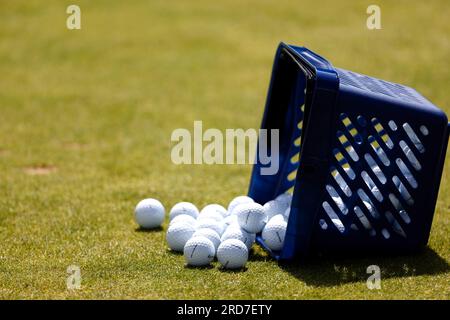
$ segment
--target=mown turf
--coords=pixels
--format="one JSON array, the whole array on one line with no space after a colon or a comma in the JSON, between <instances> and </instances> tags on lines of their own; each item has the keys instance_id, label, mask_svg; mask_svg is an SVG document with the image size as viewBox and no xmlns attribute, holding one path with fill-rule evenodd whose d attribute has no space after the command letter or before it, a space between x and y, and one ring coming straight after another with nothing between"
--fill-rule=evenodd
<instances>
[{"instance_id":1,"label":"mown turf","mask_svg":"<svg viewBox=\"0 0 450 320\"><path fill-rule=\"evenodd\" d=\"M224 272L216 268L202 270L185 268L183 258L166 250L163 231L139 232L133 220L133 206L143 197L157 197L168 207L181 200L191 201L200 206L213 202L227 204L232 197L246 192L251 166L175 166L170 160L170 134L177 127L191 128L195 119L204 120L204 127L227 128L257 128L261 118L275 49L279 41L308 46L331 60L334 65L414 87L449 114L450 7L447 1L377 1L382 9L382 31L366 30L366 7L374 1L183 1L34 1L2 0L0 4L0 259L0 298L203 298L282 298L295 299L328 298L338 299L449 298L450 157L448 152L429 247L422 254L413 257L315 260L304 266L279 266L256 248L245 272ZM65 28L66 6L73 3L79 4L82 11L82 30L70 31ZM66 287L66 268L73 263L81 267L82 290L69 291ZM370 291L366 286L366 266L378 264L382 270L382 289Z\"/></svg>"}]
</instances>

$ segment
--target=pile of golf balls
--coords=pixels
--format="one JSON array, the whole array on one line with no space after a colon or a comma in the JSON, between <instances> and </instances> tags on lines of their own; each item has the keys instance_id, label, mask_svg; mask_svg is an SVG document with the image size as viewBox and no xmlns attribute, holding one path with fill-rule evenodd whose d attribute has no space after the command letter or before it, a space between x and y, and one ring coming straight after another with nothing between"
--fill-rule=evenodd
<instances>
[{"instance_id":1,"label":"pile of golf balls","mask_svg":"<svg viewBox=\"0 0 450 320\"><path fill-rule=\"evenodd\" d=\"M166 233L166 241L170 250L183 253L187 265L196 267L207 266L216 258L220 265L226 269L239 269L244 268L247 262L251 248L255 241L256 234L260 234L267 247L272 250L277 251L282 249L284 243L292 196L286 193L262 205L257 203L248 196L239 196L233 199L226 208L218 204L210 204L200 210L193 204L189 202L179 202L172 207L169 213L169 223ZM165 208L157 199L144 199L137 204L135 211L135 220L141 228L146 229L161 227L165 216Z\"/></svg>"}]
</instances>

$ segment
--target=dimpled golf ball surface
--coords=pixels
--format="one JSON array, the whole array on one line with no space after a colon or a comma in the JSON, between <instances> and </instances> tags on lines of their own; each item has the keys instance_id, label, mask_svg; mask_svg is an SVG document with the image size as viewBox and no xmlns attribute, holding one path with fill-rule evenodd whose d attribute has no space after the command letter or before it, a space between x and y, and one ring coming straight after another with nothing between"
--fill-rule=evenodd
<instances>
[{"instance_id":1,"label":"dimpled golf ball surface","mask_svg":"<svg viewBox=\"0 0 450 320\"><path fill-rule=\"evenodd\" d=\"M292 201L292 195L288 193L283 193L276 197L275 201L278 201L286 205L286 206L290 206Z\"/></svg>"},{"instance_id":2,"label":"dimpled golf ball surface","mask_svg":"<svg viewBox=\"0 0 450 320\"><path fill-rule=\"evenodd\" d=\"M195 226L197 220L192 217L192 216L186 214L182 214L175 217L175 218L170 221L169 226L170 226L176 223L183 222L184 222L193 226Z\"/></svg>"},{"instance_id":3,"label":"dimpled golf ball surface","mask_svg":"<svg viewBox=\"0 0 450 320\"><path fill-rule=\"evenodd\" d=\"M217 232L211 229L199 229L193 234L192 238L200 236L201 237L205 237L211 241L213 243L214 247L214 256L215 254L217 249L221 242L221 238Z\"/></svg>"},{"instance_id":4,"label":"dimpled golf ball surface","mask_svg":"<svg viewBox=\"0 0 450 320\"><path fill-rule=\"evenodd\" d=\"M200 213L197 219L197 221L199 221L205 219L212 219L218 222L220 222L224 219L222 215L218 212L214 211L207 211L209 212L201 213Z\"/></svg>"},{"instance_id":5,"label":"dimpled golf ball surface","mask_svg":"<svg viewBox=\"0 0 450 320\"><path fill-rule=\"evenodd\" d=\"M283 214L289 206L284 202L282 201L272 200L264 204L264 209L267 216L268 221L269 220L274 216L278 214Z\"/></svg>"},{"instance_id":6,"label":"dimpled golf ball surface","mask_svg":"<svg viewBox=\"0 0 450 320\"><path fill-rule=\"evenodd\" d=\"M176 223L170 226L167 231L166 238L169 248L175 251L182 252L185 245L187 241L191 238L195 231L194 227L186 223L180 222L181 223Z\"/></svg>"},{"instance_id":7,"label":"dimpled golf ball surface","mask_svg":"<svg viewBox=\"0 0 450 320\"><path fill-rule=\"evenodd\" d=\"M272 250L277 251L282 249L284 242L286 232L287 224L283 219L278 219L274 216L266 225L262 233L262 238L265 244Z\"/></svg>"},{"instance_id":8,"label":"dimpled golf ball surface","mask_svg":"<svg viewBox=\"0 0 450 320\"><path fill-rule=\"evenodd\" d=\"M242 204L235 208L234 212L235 212L238 218L238 222L240 226L248 232L253 233L259 233L264 226L265 222L265 212L263 206L257 203L246 203Z\"/></svg>"},{"instance_id":9,"label":"dimpled golf ball surface","mask_svg":"<svg viewBox=\"0 0 450 320\"><path fill-rule=\"evenodd\" d=\"M223 234L221 238L222 242L227 240L230 239L236 239L241 241L245 244L248 249L250 249L255 241L255 234L250 233L241 228L240 226L236 225L237 226L232 226L228 228L227 229Z\"/></svg>"},{"instance_id":10,"label":"dimpled golf ball surface","mask_svg":"<svg viewBox=\"0 0 450 320\"><path fill-rule=\"evenodd\" d=\"M139 226L145 229L149 229L154 228L161 226L162 222L164 221L165 211L164 207L158 200L149 198L143 200L138 203L135 209L135 220Z\"/></svg>"},{"instance_id":11,"label":"dimpled golf ball surface","mask_svg":"<svg viewBox=\"0 0 450 320\"><path fill-rule=\"evenodd\" d=\"M229 239L222 242L219 247L217 251L217 258L219 262L224 268L229 269L238 269L244 267L248 259L248 250L246 246L242 241L235 239Z\"/></svg>"},{"instance_id":12,"label":"dimpled golf ball surface","mask_svg":"<svg viewBox=\"0 0 450 320\"><path fill-rule=\"evenodd\" d=\"M207 213L213 212L218 213L224 218L227 216L228 216L228 211L222 206L218 204L210 204L206 206L201 210L200 215Z\"/></svg>"},{"instance_id":13,"label":"dimpled golf ball surface","mask_svg":"<svg viewBox=\"0 0 450 320\"><path fill-rule=\"evenodd\" d=\"M276 221L286 221L286 220L285 216L281 214L278 214L274 216L268 221L268 224L273 222Z\"/></svg>"},{"instance_id":14,"label":"dimpled golf ball surface","mask_svg":"<svg viewBox=\"0 0 450 320\"><path fill-rule=\"evenodd\" d=\"M182 214L186 214L192 216L195 220L198 216L199 212L196 206L189 202L181 202L176 204L175 204L170 211L169 218L171 220L175 218L177 216Z\"/></svg>"},{"instance_id":15,"label":"dimpled golf ball surface","mask_svg":"<svg viewBox=\"0 0 450 320\"><path fill-rule=\"evenodd\" d=\"M183 250L185 259L188 265L195 266L202 266L209 265L213 259L215 254L215 248L212 242L207 238L203 236L196 236L198 237L193 237L187 241L185 245Z\"/></svg>"},{"instance_id":16,"label":"dimpled golf ball surface","mask_svg":"<svg viewBox=\"0 0 450 320\"><path fill-rule=\"evenodd\" d=\"M254 201L253 199L247 196L239 196L235 198L229 203L228 210L229 214L234 214L233 211L238 205L246 203L253 203Z\"/></svg>"},{"instance_id":17,"label":"dimpled golf ball surface","mask_svg":"<svg viewBox=\"0 0 450 320\"><path fill-rule=\"evenodd\" d=\"M204 219L198 220L196 225L197 229L211 229L215 231L220 235L222 235L224 227L223 223L210 218L206 218Z\"/></svg>"},{"instance_id":18,"label":"dimpled golf ball surface","mask_svg":"<svg viewBox=\"0 0 450 320\"><path fill-rule=\"evenodd\" d=\"M232 225L238 225L239 227L237 217L236 215L229 215L223 220L223 224L224 222L226 228L227 228Z\"/></svg>"}]
</instances>

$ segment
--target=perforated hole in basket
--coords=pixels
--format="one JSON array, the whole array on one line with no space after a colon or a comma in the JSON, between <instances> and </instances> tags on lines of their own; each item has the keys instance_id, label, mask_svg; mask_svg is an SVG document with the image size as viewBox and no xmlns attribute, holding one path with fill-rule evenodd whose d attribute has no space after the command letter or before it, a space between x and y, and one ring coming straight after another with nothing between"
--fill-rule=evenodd
<instances>
[{"instance_id":1,"label":"perforated hole in basket","mask_svg":"<svg viewBox=\"0 0 450 320\"><path fill-rule=\"evenodd\" d=\"M303 104L299 107L300 117L300 121L296 125L295 135L292 140L292 145L288 156L289 162L289 168L291 168L287 173L286 178L288 185L288 189L284 191L292 194L294 186L300 157L300 151L302 135L303 121L303 117L305 109L305 105Z\"/></svg>"},{"instance_id":2,"label":"perforated hole in basket","mask_svg":"<svg viewBox=\"0 0 450 320\"><path fill-rule=\"evenodd\" d=\"M339 117L339 124L336 133L335 147L332 151L332 163L324 200L322 204L323 213L319 219L319 227L324 233L335 229L341 234L364 232L372 237L378 236L386 241L399 237L407 238L406 228L412 221L411 212L417 196L416 191L420 185L417 172L423 170L421 157L427 151L423 140L429 133L429 129L424 125L416 126L409 123L392 119L384 120L374 117L367 119L361 115L349 115L342 113Z\"/></svg>"}]
</instances>

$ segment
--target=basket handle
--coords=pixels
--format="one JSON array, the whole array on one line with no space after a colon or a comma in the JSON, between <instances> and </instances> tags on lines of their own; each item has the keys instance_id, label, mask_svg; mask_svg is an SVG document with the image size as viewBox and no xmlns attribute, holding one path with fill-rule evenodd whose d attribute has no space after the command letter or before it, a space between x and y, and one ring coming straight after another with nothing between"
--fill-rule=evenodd
<instances>
[{"instance_id":1,"label":"basket handle","mask_svg":"<svg viewBox=\"0 0 450 320\"><path fill-rule=\"evenodd\" d=\"M284 42L280 44L290 51L295 53L299 57L308 64L315 69L324 72L331 72L335 73L335 70L330 62L321 56L305 47L294 46L285 44Z\"/></svg>"}]
</instances>

